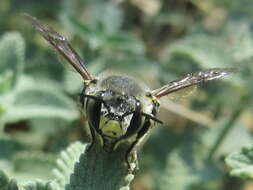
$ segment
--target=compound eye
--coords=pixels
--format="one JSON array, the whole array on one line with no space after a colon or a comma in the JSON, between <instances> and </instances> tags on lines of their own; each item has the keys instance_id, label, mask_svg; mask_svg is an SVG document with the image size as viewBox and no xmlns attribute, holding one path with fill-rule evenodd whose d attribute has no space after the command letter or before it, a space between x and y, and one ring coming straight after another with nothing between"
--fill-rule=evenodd
<instances>
[{"instance_id":1,"label":"compound eye","mask_svg":"<svg viewBox=\"0 0 253 190\"><path fill-rule=\"evenodd\" d=\"M142 128L144 122L145 116L144 118L141 112L141 106L140 102L137 102L136 104L136 108L134 113L133 114L130 124L127 130L126 137L131 136L135 134Z\"/></svg>"},{"instance_id":2,"label":"compound eye","mask_svg":"<svg viewBox=\"0 0 253 190\"><path fill-rule=\"evenodd\" d=\"M95 129L98 130L99 128L100 117L101 107L101 102L97 100L93 99L92 100L91 98L87 100L87 102L86 113L89 124Z\"/></svg>"}]
</instances>

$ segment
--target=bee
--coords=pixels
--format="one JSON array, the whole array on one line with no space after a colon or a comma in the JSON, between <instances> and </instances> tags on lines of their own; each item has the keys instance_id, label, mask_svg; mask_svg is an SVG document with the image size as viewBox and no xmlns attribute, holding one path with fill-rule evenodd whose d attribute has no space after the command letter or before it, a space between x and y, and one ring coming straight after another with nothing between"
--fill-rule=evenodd
<instances>
[{"instance_id":1,"label":"bee","mask_svg":"<svg viewBox=\"0 0 253 190\"><path fill-rule=\"evenodd\" d=\"M151 90L148 86L141 84L134 79L128 76L113 74L102 74L97 77L88 72L84 62L64 37L52 29L39 22L36 18L26 14L26 17L43 38L47 40L73 67L81 76L84 82L84 86L80 96L80 100L82 107L85 111L89 126L90 132L92 137L91 148L95 141L95 136L98 136L104 149L110 151L114 151L121 144L127 142L128 146L128 149L125 156L126 161L129 167L129 162L128 160L131 154L134 153L139 144L143 141L152 128L154 127L156 123L162 123L156 116L159 110L160 105L159 100L165 96L185 88L196 85L200 83L209 81L221 78L237 71L233 68L215 68L188 74L157 89Z\"/></svg>"}]
</instances>

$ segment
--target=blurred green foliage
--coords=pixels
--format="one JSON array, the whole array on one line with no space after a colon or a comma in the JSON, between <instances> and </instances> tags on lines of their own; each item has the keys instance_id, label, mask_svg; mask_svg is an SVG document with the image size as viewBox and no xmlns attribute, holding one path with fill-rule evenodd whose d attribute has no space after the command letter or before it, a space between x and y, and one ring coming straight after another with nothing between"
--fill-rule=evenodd
<instances>
[{"instance_id":1,"label":"blurred green foliage","mask_svg":"<svg viewBox=\"0 0 253 190\"><path fill-rule=\"evenodd\" d=\"M0 167L0 188L10 188L15 186L16 182L7 178L6 174L20 182L29 181L39 178L45 180L54 180L51 170L56 167L55 160L60 151L76 140L88 142L84 127L84 119L78 107L78 96L82 87L81 77L61 65L54 51L33 29L20 14L26 12L35 16L68 38L73 46L87 62L87 67L91 73L98 74L106 70L115 70L137 76L152 88L165 84L183 74L202 69L217 67L238 67L240 72L220 81L215 81L201 86L195 94L176 101L192 113L200 113L199 121L207 117L212 121L209 125L190 119L192 115L177 114L171 110L161 109L160 118L167 124L153 130L150 138L142 149L140 156L140 169L132 185L132 190L163 190L167 189L182 190L200 189L205 190L244 190L249 187L253 188L247 181L228 176L229 170L225 165L224 158L229 152L238 151L246 144L253 144L251 135L253 123L252 114L253 87L252 82L253 62L253 0L160 0L78 0L74 1L64 0L53 1L17 0L0 0ZM233 169L232 173L236 176L252 175L252 162L240 163L246 155L235 155L227 158L227 162L232 168L236 168L247 165L246 174L238 174L237 170ZM44 189L49 188L46 182L38 181L24 186L24 190L33 187ZM62 174L68 179L67 173Z\"/></svg>"},{"instance_id":2,"label":"blurred green foliage","mask_svg":"<svg viewBox=\"0 0 253 190\"><path fill-rule=\"evenodd\" d=\"M244 178L253 178L253 147L251 146L244 146L240 151L233 153L230 154L225 160L228 165L232 168L231 173L231 175L238 176Z\"/></svg>"}]
</instances>

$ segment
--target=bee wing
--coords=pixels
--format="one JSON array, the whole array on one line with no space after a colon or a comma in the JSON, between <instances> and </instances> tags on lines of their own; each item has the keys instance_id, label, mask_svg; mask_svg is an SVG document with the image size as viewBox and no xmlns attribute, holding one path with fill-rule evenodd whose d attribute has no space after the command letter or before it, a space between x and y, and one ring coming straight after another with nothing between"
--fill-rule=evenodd
<instances>
[{"instance_id":1,"label":"bee wing","mask_svg":"<svg viewBox=\"0 0 253 190\"><path fill-rule=\"evenodd\" d=\"M230 74L237 72L238 70L234 68L212 68L214 69L210 69L193 73L188 74L185 76L181 78L171 82L164 86L158 89L151 91L151 95L155 96L156 98L160 98L169 94L180 90L191 86L196 85L202 82L205 82L221 78Z\"/></svg>"},{"instance_id":2,"label":"bee wing","mask_svg":"<svg viewBox=\"0 0 253 190\"><path fill-rule=\"evenodd\" d=\"M61 35L55 31L53 29L49 28L41 23L36 18L31 16L27 14L25 14L26 19L29 21L40 34L43 38L47 40L51 45L55 47L55 48L75 69L83 78L85 80L93 80L93 78L87 70L85 66L85 64L80 57L72 47L66 39L66 38Z\"/></svg>"},{"instance_id":3,"label":"bee wing","mask_svg":"<svg viewBox=\"0 0 253 190\"><path fill-rule=\"evenodd\" d=\"M184 98L195 94L198 89L198 86L196 85L192 85L194 86L190 86L175 92L171 93L168 97L170 100L174 101L178 101L182 98Z\"/></svg>"}]
</instances>

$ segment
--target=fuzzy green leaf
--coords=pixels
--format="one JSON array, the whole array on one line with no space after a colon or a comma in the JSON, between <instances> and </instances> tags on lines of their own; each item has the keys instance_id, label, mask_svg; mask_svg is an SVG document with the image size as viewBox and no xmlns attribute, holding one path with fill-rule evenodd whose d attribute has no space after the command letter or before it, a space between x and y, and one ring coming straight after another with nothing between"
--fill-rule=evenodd
<instances>
[{"instance_id":1,"label":"fuzzy green leaf","mask_svg":"<svg viewBox=\"0 0 253 190\"><path fill-rule=\"evenodd\" d=\"M46 179L44 180L52 179L51 169L56 166L55 165L55 157L51 154L46 154L41 152L37 152L33 151L34 152L28 152L24 151L22 152L18 152L15 156L13 160L14 175L15 173L19 176L21 176L21 174L27 174L23 176L29 176L30 181L31 180L40 178L41 179Z\"/></svg>"},{"instance_id":2,"label":"fuzzy green leaf","mask_svg":"<svg viewBox=\"0 0 253 190\"><path fill-rule=\"evenodd\" d=\"M9 106L8 110L4 116L5 120L8 122L13 122L18 121L23 119L40 118L46 117L49 118L56 118L54 117L62 118L68 120L75 120L78 116L76 105L73 101L62 93L58 88L48 84L46 85L41 84L40 87L31 81L24 80L20 85L16 93L16 97L14 101Z\"/></svg>"},{"instance_id":3,"label":"fuzzy green leaf","mask_svg":"<svg viewBox=\"0 0 253 190\"><path fill-rule=\"evenodd\" d=\"M0 65L0 74L5 74L3 73L9 72L13 73L12 83L12 87L13 87L18 84L17 83L24 70L24 62L25 48L25 44L23 39L19 33L15 32L11 32L6 34L1 38L0 43L0 58L1 56Z\"/></svg>"},{"instance_id":4,"label":"fuzzy green leaf","mask_svg":"<svg viewBox=\"0 0 253 190\"><path fill-rule=\"evenodd\" d=\"M129 189L129 184L132 180L134 178L133 174L130 174L125 163L124 154L125 156L125 151L121 151L107 152L102 149L99 145L94 145L90 151L86 153L84 153L80 156L80 160L75 165L74 172L70 178L70 183L66 185L66 190L77 190L81 189L98 190L110 190Z\"/></svg>"},{"instance_id":5,"label":"fuzzy green leaf","mask_svg":"<svg viewBox=\"0 0 253 190\"><path fill-rule=\"evenodd\" d=\"M2 189L5 190L20 190L20 188L19 188L17 183L16 180L10 180L7 185Z\"/></svg>"},{"instance_id":6,"label":"fuzzy green leaf","mask_svg":"<svg viewBox=\"0 0 253 190\"><path fill-rule=\"evenodd\" d=\"M19 186L18 190L59 190L57 189L52 187L52 182L46 182L41 180L37 180L33 182L21 183L23 184L18 184L18 188Z\"/></svg>"},{"instance_id":7,"label":"fuzzy green leaf","mask_svg":"<svg viewBox=\"0 0 253 190\"><path fill-rule=\"evenodd\" d=\"M60 188L55 181L47 181L37 180L30 182L26 182L20 183L15 180L11 180L7 177L5 173L0 170L0 189L3 190L64 190Z\"/></svg>"},{"instance_id":8,"label":"fuzzy green leaf","mask_svg":"<svg viewBox=\"0 0 253 190\"><path fill-rule=\"evenodd\" d=\"M165 51L170 53L170 55L179 56L184 56L189 58L193 60L203 68L222 67L231 67L232 62L233 64L233 59L232 59L230 54L225 45L216 37L212 37L207 35L199 34L195 34L197 35L188 36L187 38L180 40L168 47L169 48Z\"/></svg>"},{"instance_id":9,"label":"fuzzy green leaf","mask_svg":"<svg viewBox=\"0 0 253 190\"><path fill-rule=\"evenodd\" d=\"M76 143L71 144L67 149L61 152L60 157L57 161L56 164L57 164L57 168L53 170L54 175L56 176L57 182L63 189L64 187L64 186L70 182L70 176L74 169L75 162L76 163L79 159L80 155L85 151L87 144L83 144L79 142L74 142Z\"/></svg>"},{"instance_id":10,"label":"fuzzy green leaf","mask_svg":"<svg viewBox=\"0 0 253 190\"><path fill-rule=\"evenodd\" d=\"M125 153L125 150L118 150L111 152L106 152L99 144L95 144L88 152L86 152L88 144L84 145L78 142L69 147L67 150L61 153L61 158L57 162L59 168L53 171L56 175L59 183L62 188L65 184L65 190L77 190L81 189L98 190L127 190L131 187L128 186L134 177L128 169L126 165L124 157ZM130 164L135 167L136 161L135 161Z\"/></svg>"},{"instance_id":11,"label":"fuzzy green leaf","mask_svg":"<svg viewBox=\"0 0 253 190\"><path fill-rule=\"evenodd\" d=\"M9 182L9 178L5 175L5 173L0 170L0 189L2 189L7 186Z\"/></svg>"},{"instance_id":12,"label":"fuzzy green leaf","mask_svg":"<svg viewBox=\"0 0 253 190\"><path fill-rule=\"evenodd\" d=\"M231 169L230 175L236 176L244 178L253 178L253 147L252 145L250 146L246 146L242 148L239 152L231 153L225 160L227 164Z\"/></svg>"}]
</instances>

